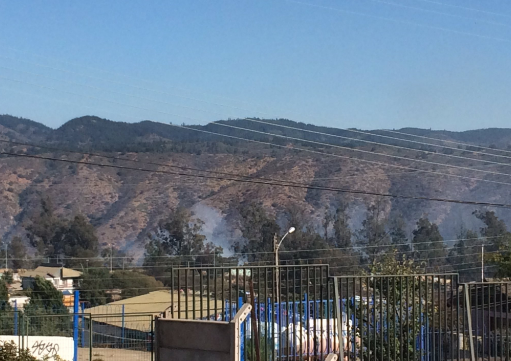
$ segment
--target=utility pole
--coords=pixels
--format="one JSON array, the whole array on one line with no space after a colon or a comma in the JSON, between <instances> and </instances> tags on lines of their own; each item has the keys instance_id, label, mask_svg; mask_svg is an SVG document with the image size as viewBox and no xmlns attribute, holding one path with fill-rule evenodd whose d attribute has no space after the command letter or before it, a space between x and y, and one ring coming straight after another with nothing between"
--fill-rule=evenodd
<instances>
[{"instance_id":1,"label":"utility pole","mask_svg":"<svg viewBox=\"0 0 511 361\"><path fill-rule=\"evenodd\" d=\"M481 261L481 282L484 282L484 243L482 244Z\"/></svg>"},{"instance_id":2,"label":"utility pole","mask_svg":"<svg viewBox=\"0 0 511 361\"><path fill-rule=\"evenodd\" d=\"M111 242L110 247L111 254L110 257L110 273L114 272L113 271L113 246Z\"/></svg>"},{"instance_id":3,"label":"utility pole","mask_svg":"<svg viewBox=\"0 0 511 361\"><path fill-rule=\"evenodd\" d=\"M7 271L8 268L8 246L6 242L5 247L5 267Z\"/></svg>"},{"instance_id":4,"label":"utility pole","mask_svg":"<svg viewBox=\"0 0 511 361\"><path fill-rule=\"evenodd\" d=\"M276 270L275 273L276 277L275 282L276 300L278 305L280 306L280 292L279 279L280 281L279 272L279 258L278 254L279 248L279 244L277 236L277 234L274 234L274 238L273 239L274 243L275 261Z\"/></svg>"}]
</instances>

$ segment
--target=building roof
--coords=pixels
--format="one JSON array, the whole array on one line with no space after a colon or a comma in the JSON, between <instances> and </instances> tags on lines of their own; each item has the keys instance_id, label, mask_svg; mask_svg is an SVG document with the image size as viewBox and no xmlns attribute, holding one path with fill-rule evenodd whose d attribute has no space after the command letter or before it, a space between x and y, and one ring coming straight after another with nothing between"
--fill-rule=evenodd
<instances>
[{"instance_id":1,"label":"building roof","mask_svg":"<svg viewBox=\"0 0 511 361\"><path fill-rule=\"evenodd\" d=\"M54 267L40 266L33 270L24 272L20 277L30 277L34 278L38 276L45 278L51 277L52 278L59 278L63 279L68 278L78 278L82 276L82 272L67 268L63 267Z\"/></svg>"},{"instance_id":2,"label":"building roof","mask_svg":"<svg viewBox=\"0 0 511 361\"><path fill-rule=\"evenodd\" d=\"M122 327L123 322L123 304L124 306L124 327L145 332L151 332L151 321L154 316L159 316L171 308L171 294L169 290L152 291L147 294L109 303L108 304L85 309L84 313L91 315L93 321L104 323L119 327ZM180 318L186 318L195 319L208 316L208 298L205 297L195 296L195 306L191 295L187 298L181 293L179 301ZM217 300L217 307L220 309L215 313L215 302L209 299L209 309L211 314L215 314L221 312L222 306L222 302ZM178 302L178 292L174 290L174 303L177 308ZM201 316L201 302L203 311ZM195 314L192 312L195 308ZM188 307L185 306L188 302Z\"/></svg>"}]
</instances>

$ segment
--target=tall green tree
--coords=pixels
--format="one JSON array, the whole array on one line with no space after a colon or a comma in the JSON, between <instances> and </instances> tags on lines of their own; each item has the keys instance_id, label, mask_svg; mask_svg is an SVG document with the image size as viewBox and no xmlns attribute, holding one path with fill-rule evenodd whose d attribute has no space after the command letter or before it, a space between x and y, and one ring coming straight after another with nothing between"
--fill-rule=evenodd
<instances>
[{"instance_id":1,"label":"tall green tree","mask_svg":"<svg viewBox=\"0 0 511 361\"><path fill-rule=\"evenodd\" d=\"M378 200L369 206L366 213L366 217L362 224L362 228L358 231L357 236L359 244L363 247L365 247L364 252L366 256L368 263L372 264L380 258L385 252L385 247L381 247L390 244L390 238L386 228L387 218L386 220L382 200Z\"/></svg>"},{"instance_id":2,"label":"tall green tree","mask_svg":"<svg viewBox=\"0 0 511 361\"><path fill-rule=\"evenodd\" d=\"M484 226L480 228L481 236L485 238L485 245L486 249L490 252L494 252L502 248L506 248L510 247L511 243L511 235L508 231L505 222L497 217L494 211L476 211L472 213L479 219L479 220L483 222Z\"/></svg>"},{"instance_id":3,"label":"tall green tree","mask_svg":"<svg viewBox=\"0 0 511 361\"><path fill-rule=\"evenodd\" d=\"M72 319L67 308L63 302L63 294L55 288L51 282L46 280L41 277L37 276L33 282L32 289L28 290L27 295L30 299L28 303L24 308L24 313L26 317L35 317L38 321L30 325L30 335L39 335L64 336L69 335L72 330ZM51 315L59 315L57 317Z\"/></svg>"},{"instance_id":4,"label":"tall green tree","mask_svg":"<svg viewBox=\"0 0 511 361\"><path fill-rule=\"evenodd\" d=\"M463 226L457 236L458 240L449 252L449 256L448 261L454 271L458 273L461 280L465 282L472 281L480 281L481 277L481 269L480 269L482 257L481 251L482 241L479 237L477 232L471 230L467 230Z\"/></svg>"},{"instance_id":5,"label":"tall green tree","mask_svg":"<svg viewBox=\"0 0 511 361\"><path fill-rule=\"evenodd\" d=\"M12 260L12 268L15 270L24 269L28 269L32 267L32 263L31 259L28 255L28 251L21 237L15 235L12 239L8 247L8 253Z\"/></svg>"},{"instance_id":6,"label":"tall green tree","mask_svg":"<svg viewBox=\"0 0 511 361\"><path fill-rule=\"evenodd\" d=\"M331 243L334 247L339 248L343 248L347 249L352 248L352 232L349 225L350 216L349 216L347 211L348 207L347 203L341 202L337 208L335 214L333 218L333 239Z\"/></svg>"},{"instance_id":7,"label":"tall green tree","mask_svg":"<svg viewBox=\"0 0 511 361\"><path fill-rule=\"evenodd\" d=\"M82 215L77 215L72 220L61 224L55 232L50 241L54 255L65 258L65 264L69 267L84 267L84 259L89 258L91 259L97 257L99 252L99 242L96 233L95 228L91 225L86 217Z\"/></svg>"},{"instance_id":8,"label":"tall green tree","mask_svg":"<svg viewBox=\"0 0 511 361\"><path fill-rule=\"evenodd\" d=\"M360 254L354 250L352 241L353 233L349 224L350 217L348 213L348 204L341 201L332 215L328 209L328 213L325 213L325 219L324 224L327 224L327 216L332 224L332 234L328 237L328 233L325 233L327 242L333 249L327 252L328 256L327 260L330 266L331 273L336 275L341 274L354 274L358 272L358 267L360 263Z\"/></svg>"},{"instance_id":9,"label":"tall green tree","mask_svg":"<svg viewBox=\"0 0 511 361\"><path fill-rule=\"evenodd\" d=\"M192 256L200 253L204 248L204 243L206 238L202 233L203 221L193 217L189 211L183 208L178 208L170 211L169 216L160 221L157 230L151 237L160 240L167 255L174 256L182 256L183 259L193 260Z\"/></svg>"},{"instance_id":10,"label":"tall green tree","mask_svg":"<svg viewBox=\"0 0 511 361\"><path fill-rule=\"evenodd\" d=\"M161 280L166 279L166 278L170 279L171 266L176 262L175 258L171 258L167 253L162 241L152 235L149 235L149 240L145 247L143 266L147 274L156 277Z\"/></svg>"},{"instance_id":11,"label":"tall green tree","mask_svg":"<svg viewBox=\"0 0 511 361\"><path fill-rule=\"evenodd\" d=\"M50 313L68 314L68 311L63 302L63 295L60 291L56 289L52 283L39 276L34 279L31 289L27 290L27 296L31 299L25 307L25 311L29 314L38 312L43 313L45 312Z\"/></svg>"},{"instance_id":12,"label":"tall green tree","mask_svg":"<svg viewBox=\"0 0 511 361\"><path fill-rule=\"evenodd\" d=\"M503 220L499 219L493 211L477 211L473 213L477 218L483 222L483 227L480 228L480 232L482 237L482 241L485 247L486 256L485 258L493 267L489 269L485 269L485 274L490 276L495 275L498 277L511 277L511 234L507 229L506 225Z\"/></svg>"},{"instance_id":13,"label":"tall green tree","mask_svg":"<svg viewBox=\"0 0 511 361\"><path fill-rule=\"evenodd\" d=\"M112 288L111 276L109 272L106 268L92 268L84 271L81 278L79 287L81 300L88 302L90 306L95 307L93 306L103 305L110 301L110 300L106 291Z\"/></svg>"},{"instance_id":14,"label":"tall green tree","mask_svg":"<svg viewBox=\"0 0 511 361\"><path fill-rule=\"evenodd\" d=\"M274 236L280 234L280 228L274 217L268 214L261 204L253 202L248 204L244 204L239 207L240 222L239 227L245 240L244 242L239 242L234 245L235 252L242 252L247 254L246 257L247 261L251 262L270 261L274 259L272 253L274 249Z\"/></svg>"},{"instance_id":15,"label":"tall green tree","mask_svg":"<svg viewBox=\"0 0 511 361\"><path fill-rule=\"evenodd\" d=\"M408 236L406 232L406 226L403 216L399 215L392 218L390 222L389 233L391 240L391 242L397 252L396 254L399 260L403 260L403 257L409 258L410 254L410 246Z\"/></svg>"},{"instance_id":16,"label":"tall green tree","mask_svg":"<svg viewBox=\"0 0 511 361\"><path fill-rule=\"evenodd\" d=\"M440 233L438 227L435 223L431 223L427 216L423 216L417 221L416 228L413 232L412 244L415 256L415 259L421 262L425 262L430 270L441 270L445 271L445 269L439 268L445 265L447 254L443 238Z\"/></svg>"},{"instance_id":17,"label":"tall green tree","mask_svg":"<svg viewBox=\"0 0 511 361\"><path fill-rule=\"evenodd\" d=\"M52 240L56 232L61 225L60 219L55 215L53 203L49 197L42 197L40 201L40 211L33 216L31 218L25 226L30 244L37 249L38 256L50 256L54 255L54 250Z\"/></svg>"}]
</instances>

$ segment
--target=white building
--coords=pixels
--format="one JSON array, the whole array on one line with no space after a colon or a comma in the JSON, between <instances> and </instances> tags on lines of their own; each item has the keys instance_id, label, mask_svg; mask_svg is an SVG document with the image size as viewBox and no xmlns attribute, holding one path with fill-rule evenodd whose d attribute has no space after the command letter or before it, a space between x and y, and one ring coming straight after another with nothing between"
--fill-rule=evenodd
<instances>
[{"instance_id":1,"label":"white building","mask_svg":"<svg viewBox=\"0 0 511 361\"><path fill-rule=\"evenodd\" d=\"M24 272L21 276L23 291L33 287L33 283L38 276L52 283L57 290L64 291L73 291L77 285L78 279L82 276L81 272L63 267L43 266L38 267L34 270Z\"/></svg>"}]
</instances>

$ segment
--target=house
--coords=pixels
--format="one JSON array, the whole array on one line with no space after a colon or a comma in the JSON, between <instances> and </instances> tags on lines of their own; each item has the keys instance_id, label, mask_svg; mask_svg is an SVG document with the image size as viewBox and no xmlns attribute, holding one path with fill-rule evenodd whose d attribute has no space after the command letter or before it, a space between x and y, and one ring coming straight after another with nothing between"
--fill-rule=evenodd
<instances>
[{"instance_id":1,"label":"house","mask_svg":"<svg viewBox=\"0 0 511 361\"><path fill-rule=\"evenodd\" d=\"M44 264L34 269L36 270L27 271L21 274L22 285L23 291L33 287L33 283L38 276L52 283L55 287L57 289L61 291L66 291L73 292L76 286L78 279L82 276L81 272L72 269L66 268L61 265L53 264Z\"/></svg>"},{"instance_id":2,"label":"house","mask_svg":"<svg viewBox=\"0 0 511 361\"><path fill-rule=\"evenodd\" d=\"M4 269L0 269L0 279L3 278L4 273L10 271L8 272L13 272L12 274L13 278L13 282L20 282L21 280L19 273L15 272L14 273L12 269L8 269L2 268Z\"/></svg>"},{"instance_id":3,"label":"house","mask_svg":"<svg viewBox=\"0 0 511 361\"><path fill-rule=\"evenodd\" d=\"M26 296L12 296L10 297L9 298L9 303L13 309L22 310L25 306L30 300L30 298Z\"/></svg>"}]
</instances>

